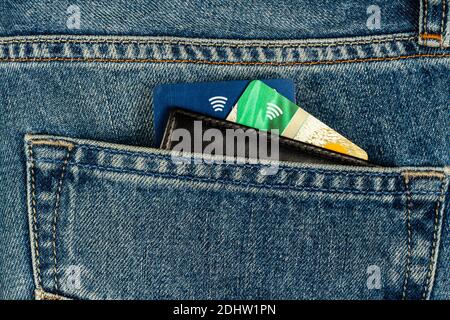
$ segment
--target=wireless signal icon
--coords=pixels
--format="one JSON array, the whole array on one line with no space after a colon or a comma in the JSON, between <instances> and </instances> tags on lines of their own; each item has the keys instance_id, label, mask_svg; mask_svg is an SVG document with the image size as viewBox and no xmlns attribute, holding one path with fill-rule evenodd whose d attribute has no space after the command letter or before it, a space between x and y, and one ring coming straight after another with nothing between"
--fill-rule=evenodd
<instances>
[{"instance_id":1,"label":"wireless signal icon","mask_svg":"<svg viewBox=\"0 0 450 320\"><path fill-rule=\"evenodd\" d=\"M272 120L278 117L283 114L283 110L278 106L276 104L272 103L268 102L270 103L267 103L266 116L269 120Z\"/></svg>"},{"instance_id":2,"label":"wireless signal icon","mask_svg":"<svg viewBox=\"0 0 450 320\"><path fill-rule=\"evenodd\" d=\"M215 112L219 112L223 111L228 99L227 97L221 96L216 96L209 98L209 100L210 103L212 108Z\"/></svg>"}]
</instances>

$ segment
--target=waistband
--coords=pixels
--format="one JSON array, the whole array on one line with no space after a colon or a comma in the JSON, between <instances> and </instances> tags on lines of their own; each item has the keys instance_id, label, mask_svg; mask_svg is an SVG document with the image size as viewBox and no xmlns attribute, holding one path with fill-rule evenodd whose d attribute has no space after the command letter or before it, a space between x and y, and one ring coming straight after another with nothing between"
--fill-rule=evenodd
<instances>
[{"instance_id":1,"label":"waistband","mask_svg":"<svg viewBox=\"0 0 450 320\"><path fill-rule=\"evenodd\" d=\"M368 2L356 0L321 0L317 1L301 0L296 1L284 0L267 0L244 2L236 2L231 7L227 1L217 0L176 0L172 1L158 0L131 1L113 0L77 1L5 0L0 3L0 36L65 34L82 35L133 35L245 39L294 39L363 36L412 32L417 32L419 18L420 0L381 0ZM422 0L423 6L429 14L424 24L434 24L441 7L434 3L441 0ZM426 32L434 34L436 30L429 28Z\"/></svg>"},{"instance_id":2,"label":"waistband","mask_svg":"<svg viewBox=\"0 0 450 320\"><path fill-rule=\"evenodd\" d=\"M268 0L240 3L231 6L226 2L219 0L183 0L167 1L161 0L124 2L120 0L77 1L77 2L61 0L49 2L38 0L8 0L0 2L0 36L49 35L100 35L157 36L234 39L269 39L276 40L374 36L404 33L414 33L419 35L419 44L431 47L450 47L450 32L448 15L450 0L383 0L372 3L355 0L321 0L312 2L308 0L291 1L287 0Z\"/></svg>"}]
</instances>

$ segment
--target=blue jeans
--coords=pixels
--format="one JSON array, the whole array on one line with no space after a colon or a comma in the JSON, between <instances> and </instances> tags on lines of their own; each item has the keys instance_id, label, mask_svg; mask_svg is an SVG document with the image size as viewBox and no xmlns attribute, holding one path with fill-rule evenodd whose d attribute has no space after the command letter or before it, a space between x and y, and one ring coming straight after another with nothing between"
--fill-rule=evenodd
<instances>
[{"instance_id":1,"label":"blue jeans","mask_svg":"<svg viewBox=\"0 0 450 320\"><path fill-rule=\"evenodd\" d=\"M260 1L248 5L218 1L144 1L126 3L114 0L70 3L66 1L45 2L32 0L0 3L0 299L63 298L88 299L448 299L450 293L449 138L449 84L450 50L449 1L407 0L364 1ZM352 140L368 152L371 161L381 166L372 168L346 166L281 163L277 175L261 175L259 164L237 164L173 163L170 152L157 149L153 127L152 90L156 84L167 83L269 78L290 78L295 81L298 105Z\"/></svg>"}]
</instances>

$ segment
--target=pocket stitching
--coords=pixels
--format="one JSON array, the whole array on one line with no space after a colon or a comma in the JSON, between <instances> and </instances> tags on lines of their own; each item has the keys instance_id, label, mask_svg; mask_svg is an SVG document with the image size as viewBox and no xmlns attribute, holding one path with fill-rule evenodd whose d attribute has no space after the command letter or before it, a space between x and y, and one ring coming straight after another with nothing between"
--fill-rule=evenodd
<instances>
[{"instance_id":1,"label":"pocket stitching","mask_svg":"<svg viewBox=\"0 0 450 320\"><path fill-rule=\"evenodd\" d=\"M365 172L342 170L328 170L309 168L297 168L280 165L279 168L287 172L301 172L320 173L325 174L348 175L377 176L375 177L400 177L400 173L387 173L369 172ZM147 153L139 151L134 151L134 152L122 150L118 150L107 147L101 147L84 144L76 144L77 148L84 149L100 151L105 151L112 154L118 154L127 155L135 157L153 158L157 158L161 159L166 160L170 158L170 154L165 155L161 154L153 153ZM243 164L227 163L218 163L218 165L240 167L246 167L255 168L256 166L252 164L242 163ZM57 142L62 141L67 142L64 140L47 140ZM437 171L430 171L440 174L443 172ZM70 164L76 164L75 162Z\"/></svg>"},{"instance_id":2,"label":"pocket stitching","mask_svg":"<svg viewBox=\"0 0 450 320\"><path fill-rule=\"evenodd\" d=\"M188 63L214 65L251 65L292 66L303 65L307 66L312 65L330 65L348 63L380 62L385 61L396 61L409 59L428 58L445 58L450 57L450 54L442 53L443 54L419 53L418 54L404 55L388 57L379 57L331 60L309 61L272 62L252 61L216 61L204 60L182 59L130 59L100 58L59 57L40 57L18 58L11 57L7 58L0 58L0 62L45 62L56 61L79 62L101 62L124 63Z\"/></svg>"},{"instance_id":3,"label":"pocket stitching","mask_svg":"<svg viewBox=\"0 0 450 320\"><path fill-rule=\"evenodd\" d=\"M37 288L42 288L42 282L40 270L40 261L38 239L37 219L36 200L35 175L35 162L32 150L33 146L31 142L28 146L28 154L30 161L30 174L31 184L30 186L31 190L30 199L31 204L32 224L32 234L34 249L34 253L35 257L34 262L35 264Z\"/></svg>"},{"instance_id":4,"label":"pocket stitching","mask_svg":"<svg viewBox=\"0 0 450 320\"><path fill-rule=\"evenodd\" d=\"M337 39L333 42L327 42L320 39L309 39L293 41L289 41L277 39L266 43L268 41L260 42L255 42L255 40L244 40L240 42L236 39L200 39L185 40L175 37L166 40L150 39L146 40L136 39L126 39L131 37L115 39L103 38L100 36L82 37L62 39L60 37L56 38L31 37L14 39L0 39L0 45L9 44L27 44L31 42L36 43L81 43L96 44L100 43L113 44L164 45L164 44L171 45L214 47L249 48L250 47L275 48L307 47L357 45L388 43L402 41L413 41L417 40L417 35L409 34L399 34L395 35L388 35L372 38L369 36L367 40L359 39L344 41ZM306 41L312 41L309 43L301 43ZM278 45L276 42L280 42Z\"/></svg>"},{"instance_id":5,"label":"pocket stitching","mask_svg":"<svg viewBox=\"0 0 450 320\"><path fill-rule=\"evenodd\" d=\"M443 203L445 194L444 190L446 185L445 180L443 175L440 178L441 183L440 192L440 196L436 204L434 219L434 224L433 237L432 248L430 257L430 261L426 278L426 281L424 287L424 291L422 297L424 299L426 299L428 294L429 294L431 289L432 283L433 265L437 262L435 258L436 254L438 239L438 229L440 217L441 205Z\"/></svg>"},{"instance_id":6,"label":"pocket stitching","mask_svg":"<svg viewBox=\"0 0 450 320\"><path fill-rule=\"evenodd\" d=\"M404 191L394 192L396 191L371 191L373 190L362 191L351 189L314 188L306 187L301 187L283 184L259 184L251 182L246 182L246 183L234 180L226 179L214 179L199 177L195 177L188 175L178 175L153 172L140 171L131 169L117 168L98 165L93 165L69 162L68 164L71 165L89 169L97 169L103 171L108 171L133 174L140 176L151 176L163 178L171 178L181 180L196 181L208 183L217 183L224 182L240 186L248 186L272 189L288 189L296 191L312 191L334 193L366 194L379 195L400 195L404 194ZM431 191L419 190L414 192L415 194L432 195L439 195L439 193ZM35 162L50 163L57 163L61 164L62 161L47 159L40 159Z\"/></svg>"},{"instance_id":7,"label":"pocket stitching","mask_svg":"<svg viewBox=\"0 0 450 320\"><path fill-rule=\"evenodd\" d=\"M411 213L411 192L409 186L409 176L405 174L404 176L403 174L406 197L406 209L407 231L407 247L406 266L405 277L403 285L402 299L405 300L407 299L407 289L410 273L411 264L412 250L412 236Z\"/></svg>"},{"instance_id":8,"label":"pocket stitching","mask_svg":"<svg viewBox=\"0 0 450 320\"><path fill-rule=\"evenodd\" d=\"M62 189L63 184L66 170L70 157L73 146L67 144L67 151L62 164L61 173L60 177L59 177L57 190L55 198L55 208L52 221L52 241L53 251L54 269L53 267L54 273L54 285L55 291L58 290L58 269L57 260L56 243L57 227L57 223L59 215Z\"/></svg>"}]
</instances>

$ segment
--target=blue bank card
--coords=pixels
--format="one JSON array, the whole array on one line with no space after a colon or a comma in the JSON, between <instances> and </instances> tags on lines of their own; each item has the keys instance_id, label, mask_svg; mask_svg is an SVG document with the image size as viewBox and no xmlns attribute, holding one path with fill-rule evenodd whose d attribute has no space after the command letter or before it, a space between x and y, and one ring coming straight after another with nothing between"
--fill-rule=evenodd
<instances>
[{"instance_id":1,"label":"blue bank card","mask_svg":"<svg viewBox=\"0 0 450 320\"><path fill-rule=\"evenodd\" d=\"M164 84L155 87L153 96L154 110L154 121L157 144L159 144L163 136L169 113L172 108L180 108L203 114L220 119L225 119L234 106L245 89L252 80L232 80L234 81L211 82L189 83ZM289 79L270 79L266 80L260 80L271 87L290 100L295 103L295 93L294 82Z\"/></svg>"}]
</instances>

